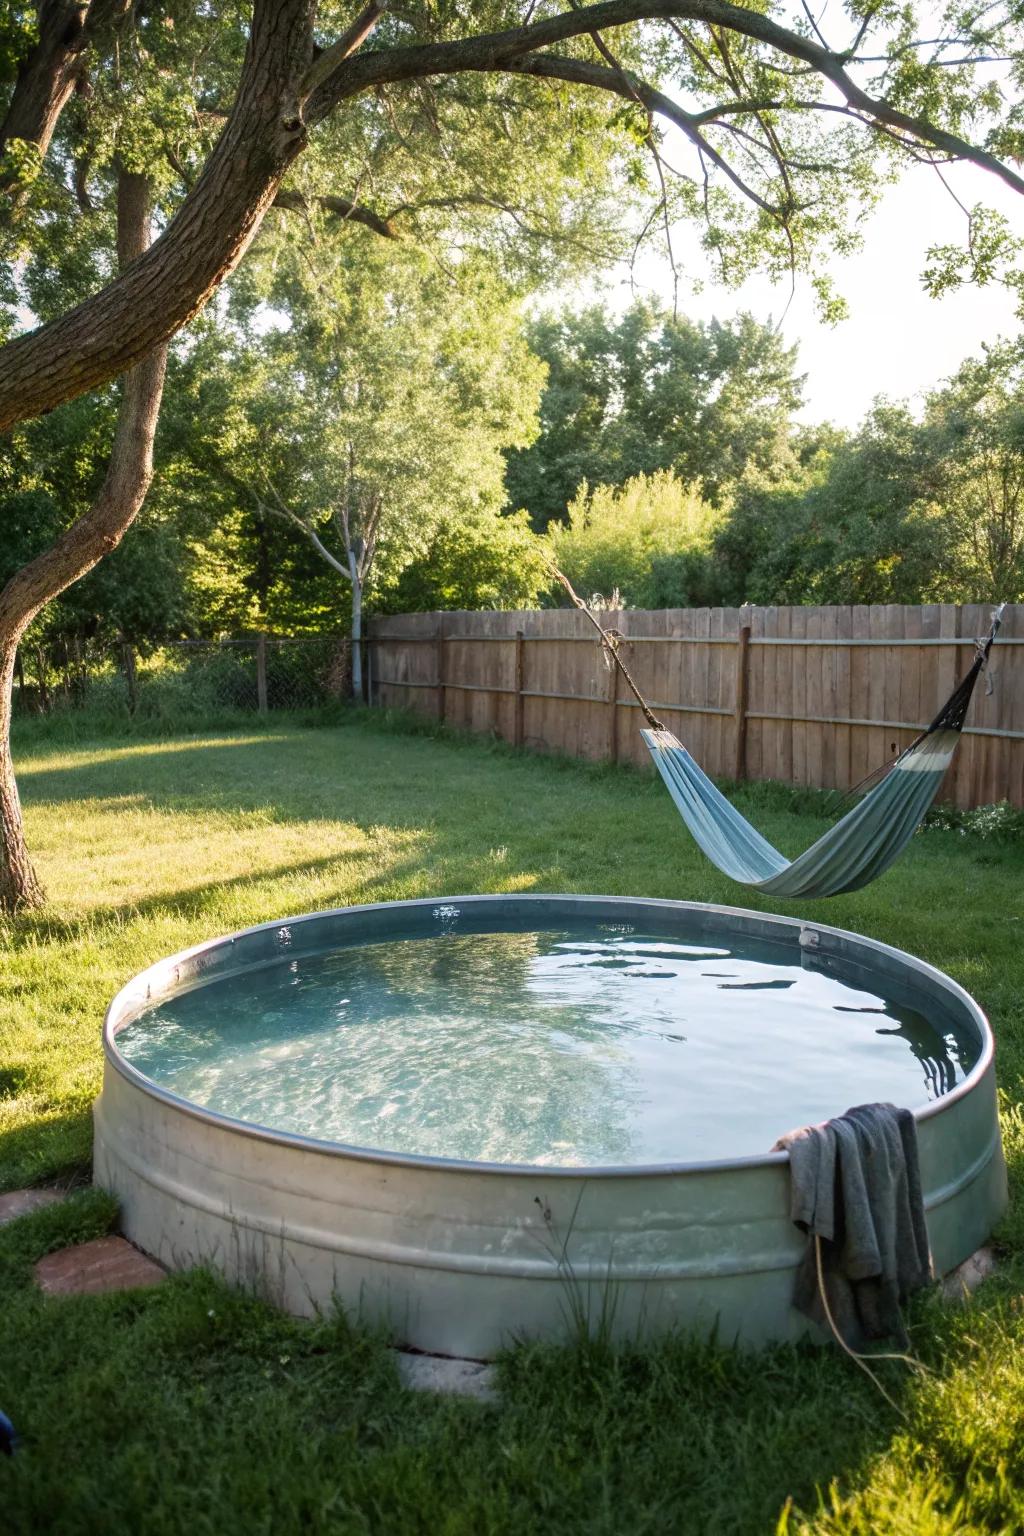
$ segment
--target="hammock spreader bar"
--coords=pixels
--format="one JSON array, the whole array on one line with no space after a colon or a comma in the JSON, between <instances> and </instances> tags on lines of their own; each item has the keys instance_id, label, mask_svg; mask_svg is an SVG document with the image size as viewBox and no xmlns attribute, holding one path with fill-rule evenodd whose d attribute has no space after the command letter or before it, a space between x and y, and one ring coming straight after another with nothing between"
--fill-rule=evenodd
<instances>
[{"instance_id":1,"label":"hammock spreader bar","mask_svg":"<svg viewBox=\"0 0 1024 1536\"><path fill-rule=\"evenodd\" d=\"M763 892L788 898L829 896L860 888L879 876L896 860L913 835L935 797L959 741L973 691L999 629L1002 605L995 610L987 640L978 643L976 660L932 723L892 764L881 779L854 808L799 857L789 862L748 822L720 792L674 735L663 729L644 729L641 734L681 816L704 853L729 878Z\"/></svg>"}]
</instances>

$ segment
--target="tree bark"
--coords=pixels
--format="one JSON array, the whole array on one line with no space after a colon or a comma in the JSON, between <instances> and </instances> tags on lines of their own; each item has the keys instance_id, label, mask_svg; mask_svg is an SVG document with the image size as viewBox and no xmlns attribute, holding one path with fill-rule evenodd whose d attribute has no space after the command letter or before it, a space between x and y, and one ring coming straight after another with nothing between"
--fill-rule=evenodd
<instances>
[{"instance_id":1,"label":"tree bark","mask_svg":"<svg viewBox=\"0 0 1024 1536\"><path fill-rule=\"evenodd\" d=\"M15 574L0 592L0 911L40 904L43 895L28 854L10 751L10 727L15 654L26 629L45 604L69 587L118 545L143 505L153 474L153 445L164 383L166 347L162 347L126 375L108 468L103 484L91 508L48 549ZM150 223L148 178L121 172L118 193L118 255L122 264L133 260L148 247Z\"/></svg>"},{"instance_id":2,"label":"tree bark","mask_svg":"<svg viewBox=\"0 0 1024 1536\"><path fill-rule=\"evenodd\" d=\"M10 748L10 727L17 642L0 636L0 912L11 912L20 907L33 907L42 903L43 893L30 859L24 839L20 801Z\"/></svg>"},{"instance_id":3,"label":"tree bark","mask_svg":"<svg viewBox=\"0 0 1024 1536\"><path fill-rule=\"evenodd\" d=\"M41 0L38 9L39 39L20 65L6 116L0 129L0 155L16 140L35 147L39 157L44 156L61 113L74 88L87 38L86 26L88 6L75 0ZM0 170L0 193L17 198L22 189L16 167L9 165Z\"/></svg>"}]
</instances>

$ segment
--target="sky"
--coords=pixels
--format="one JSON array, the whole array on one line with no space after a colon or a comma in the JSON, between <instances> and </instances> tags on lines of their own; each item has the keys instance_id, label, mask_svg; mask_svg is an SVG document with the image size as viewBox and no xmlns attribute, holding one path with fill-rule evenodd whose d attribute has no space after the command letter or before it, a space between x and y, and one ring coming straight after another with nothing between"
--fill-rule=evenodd
<instances>
[{"instance_id":1,"label":"sky","mask_svg":"<svg viewBox=\"0 0 1024 1536\"><path fill-rule=\"evenodd\" d=\"M979 352L982 342L1019 332L1013 296L1001 287L970 288L936 299L928 298L920 282L929 246L963 240L965 218L931 169L915 164L889 189L863 228L864 242L859 254L830 263L830 271L849 308L849 318L833 326L818 320L809 284L800 282L780 328L789 343L799 343L797 371L807 375L802 419L855 427L878 394L919 404L921 395L950 375L964 358ZM681 226L672 233L676 264L683 276L679 294L679 309L695 319L724 319L745 308L762 320L780 320L791 294L789 283L775 287L765 278L754 278L738 290L727 290L714 281L693 232ZM961 166L946 169L947 180L967 207L982 201L1007 215L1017 233L1024 235L1024 200L982 170ZM637 287L672 303L672 280L666 258L651 253L636 268ZM613 275L608 299L624 306L631 301L628 272ZM705 277L702 292L687 291L687 272Z\"/></svg>"}]
</instances>

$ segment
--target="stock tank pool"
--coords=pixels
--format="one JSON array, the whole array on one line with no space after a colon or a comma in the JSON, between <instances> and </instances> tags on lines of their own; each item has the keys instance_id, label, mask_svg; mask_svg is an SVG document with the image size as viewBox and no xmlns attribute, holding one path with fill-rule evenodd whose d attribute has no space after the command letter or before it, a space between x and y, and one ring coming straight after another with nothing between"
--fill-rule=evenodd
<instances>
[{"instance_id":1,"label":"stock tank pool","mask_svg":"<svg viewBox=\"0 0 1024 1536\"><path fill-rule=\"evenodd\" d=\"M809 1325L789 1304L803 1240L788 1220L788 1155L769 1150L786 1131L880 1098L916 1111L929 1230L937 1273L952 1269L984 1241L1006 1202L989 1027L977 1003L942 973L893 948L828 927L728 908L641 899L564 896L473 896L348 908L259 926L161 961L123 988L107 1012L104 1089L96 1107L95 1179L121 1199L125 1234L174 1268L206 1263L300 1315L339 1304L387 1328L397 1342L430 1352L487 1358L516 1336L559 1336L587 1321L625 1338L678 1326L754 1343L800 1335Z\"/></svg>"}]
</instances>

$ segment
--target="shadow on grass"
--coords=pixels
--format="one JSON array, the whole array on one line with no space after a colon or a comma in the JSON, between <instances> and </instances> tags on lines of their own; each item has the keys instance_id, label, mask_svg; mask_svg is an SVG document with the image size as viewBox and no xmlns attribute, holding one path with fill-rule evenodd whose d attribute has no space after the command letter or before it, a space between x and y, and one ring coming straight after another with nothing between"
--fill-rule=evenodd
<instances>
[{"instance_id":1,"label":"shadow on grass","mask_svg":"<svg viewBox=\"0 0 1024 1536\"><path fill-rule=\"evenodd\" d=\"M91 1169L92 1155L92 1132L91 1099L91 1095L78 1105L49 1110L37 1117L0 1129L0 1191L49 1183L72 1186L87 1178Z\"/></svg>"},{"instance_id":2,"label":"shadow on grass","mask_svg":"<svg viewBox=\"0 0 1024 1536\"><path fill-rule=\"evenodd\" d=\"M201 918L233 890L324 875L338 867L337 904L405 894L444 894L444 875L428 889L422 883L431 870L458 869L461 889L490 889L503 877L530 889L547 868L552 844L572 857L602 841L599 822L613 806L633 847L648 841L653 852L658 834L671 825L672 814L640 779L589 773L584 765L568 764L574 775L597 780L590 793L613 796L590 827L576 818L562 778L545 759L502 752L500 763L490 760L486 745L350 729L242 740L213 740L140 750L82 749L86 760L69 766L24 766L19 776L26 811L79 804L85 816L115 819L138 811L211 819L211 829L229 834L308 824L311 845L323 840L323 823L352 829L362 841L329 854L264 866L250 848L245 873L198 878L125 901L92 905L83 914L55 915L53 909L21 914L9 925L10 942L17 947L73 940L93 924L169 913ZM505 863L497 867L490 843L515 835L516 843L498 850ZM653 803L665 828L647 827L644 816ZM414 853L402 856L407 840L414 839ZM124 836L139 839L137 821ZM639 791L639 797L622 793L625 784ZM289 914L275 907L267 918Z\"/></svg>"},{"instance_id":3,"label":"shadow on grass","mask_svg":"<svg viewBox=\"0 0 1024 1536\"><path fill-rule=\"evenodd\" d=\"M237 739L225 736L168 744L138 743L128 747L92 743L72 744L63 750L78 752L83 760L72 765L42 766L29 761L18 766L18 779L25 805L51 805L90 800L91 807L108 799L113 813L127 795L159 809L264 810L272 804L285 820L316 816L357 820L375 808L378 821L380 792L399 792L435 811L444 784L438 782L438 760L446 761L456 779L477 777L476 793L487 795L487 775L478 771L489 762L529 784L567 775L626 786L649 802L661 803L655 775L630 771L627 765L593 764L566 758L520 752L480 737L406 735L365 726ZM314 787L308 783L310 757L320 761L324 773ZM307 761L300 772L290 771L299 752Z\"/></svg>"}]
</instances>

